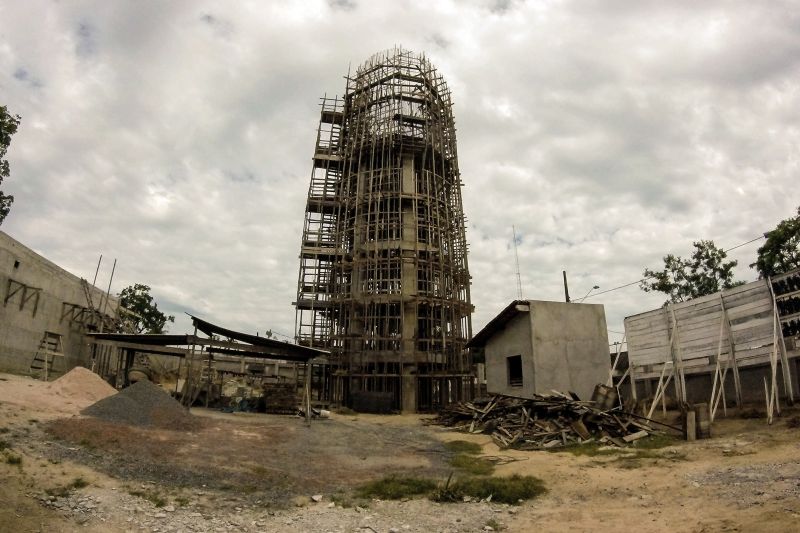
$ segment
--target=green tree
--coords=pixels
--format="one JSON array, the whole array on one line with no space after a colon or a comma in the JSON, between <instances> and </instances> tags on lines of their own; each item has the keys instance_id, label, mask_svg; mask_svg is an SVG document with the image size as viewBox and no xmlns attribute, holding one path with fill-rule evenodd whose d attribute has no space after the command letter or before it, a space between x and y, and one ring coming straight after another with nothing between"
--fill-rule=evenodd
<instances>
[{"instance_id":1,"label":"green tree","mask_svg":"<svg viewBox=\"0 0 800 533\"><path fill-rule=\"evenodd\" d=\"M640 288L646 292L656 291L666 293L669 297L668 302L679 302L713 293L745 283L733 280L733 269L737 264L737 260L725 261L727 256L724 250L720 249L710 240L702 240L693 243L694 249L690 259L686 259L670 254L664 257L664 269L660 271L645 269L643 279L640 283Z\"/></svg>"},{"instance_id":2,"label":"green tree","mask_svg":"<svg viewBox=\"0 0 800 533\"><path fill-rule=\"evenodd\" d=\"M797 210L797 216L783 220L771 231L765 234L766 242L757 251L757 261L749 266L752 268L756 268L762 278L783 273L800 267L800 205Z\"/></svg>"},{"instance_id":3,"label":"green tree","mask_svg":"<svg viewBox=\"0 0 800 533\"><path fill-rule=\"evenodd\" d=\"M154 334L165 333L166 322L174 322L174 316L167 316L159 310L150 293L151 287L141 284L135 284L124 289L119 295L121 307L125 308L128 312L124 318L134 331L138 333L149 333Z\"/></svg>"},{"instance_id":4,"label":"green tree","mask_svg":"<svg viewBox=\"0 0 800 533\"><path fill-rule=\"evenodd\" d=\"M2 181L10 175L10 169L9 164L5 157L10 144L12 135L16 134L20 119L19 115L13 115L9 113L6 106L0 106L0 185L2 185ZM0 189L0 226L8 214L14 199L13 195L5 195Z\"/></svg>"}]
</instances>

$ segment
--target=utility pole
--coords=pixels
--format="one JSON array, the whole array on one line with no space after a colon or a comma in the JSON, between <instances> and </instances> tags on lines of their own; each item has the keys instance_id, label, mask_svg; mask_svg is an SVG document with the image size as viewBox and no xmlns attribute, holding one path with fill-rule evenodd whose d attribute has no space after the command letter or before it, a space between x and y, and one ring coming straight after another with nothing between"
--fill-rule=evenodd
<instances>
[{"instance_id":1,"label":"utility pole","mask_svg":"<svg viewBox=\"0 0 800 533\"><path fill-rule=\"evenodd\" d=\"M516 226L512 225L512 229L514 249L515 255L516 267L517 287L518 299L521 300L523 299L522 292L521 278L519 262L517 248L517 243L516 238L515 227Z\"/></svg>"},{"instance_id":2,"label":"utility pole","mask_svg":"<svg viewBox=\"0 0 800 533\"><path fill-rule=\"evenodd\" d=\"M566 270L562 271L564 287L565 297L565 301L570 304L570 299L568 287L566 271L564 271Z\"/></svg>"}]
</instances>

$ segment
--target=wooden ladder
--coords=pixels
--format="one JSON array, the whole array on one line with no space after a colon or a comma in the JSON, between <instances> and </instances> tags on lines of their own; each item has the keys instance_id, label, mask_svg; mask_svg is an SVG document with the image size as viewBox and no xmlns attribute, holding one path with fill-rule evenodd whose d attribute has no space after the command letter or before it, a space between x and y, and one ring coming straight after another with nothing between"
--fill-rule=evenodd
<instances>
[{"instance_id":1,"label":"wooden ladder","mask_svg":"<svg viewBox=\"0 0 800 533\"><path fill-rule=\"evenodd\" d=\"M63 361L64 356L61 335L53 332L45 331L37 351L31 363L30 368L31 375L35 372L41 374L44 381L48 381L49 376L53 371L57 356Z\"/></svg>"}]
</instances>

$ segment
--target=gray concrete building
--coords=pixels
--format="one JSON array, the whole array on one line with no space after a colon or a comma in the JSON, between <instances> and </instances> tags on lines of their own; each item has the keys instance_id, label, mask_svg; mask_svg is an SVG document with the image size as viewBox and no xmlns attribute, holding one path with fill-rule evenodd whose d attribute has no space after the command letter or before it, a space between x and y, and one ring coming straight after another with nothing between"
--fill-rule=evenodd
<instances>
[{"instance_id":1,"label":"gray concrete building","mask_svg":"<svg viewBox=\"0 0 800 533\"><path fill-rule=\"evenodd\" d=\"M118 306L118 300L112 296L107 303L105 293L38 254L0 230L0 293L2 301L0 308L0 371L21 374L38 374L43 371L44 358L52 362L52 370L56 376L80 364L88 364L89 358L84 333L88 331L99 331L102 325L107 332L114 322Z\"/></svg>"},{"instance_id":2,"label":"gray concrete building","mask_svg":"<svg viewBox=\"0 0 800 533\"><path fill-rule=\"evenodd\" d=\"M513 302L491 321L468 343L468 348L484 349L487 386L488 393L526 398L535 393L547 393L553 390L577 393L581 399L590 400L595 386L608 380L610 368L605 314L603 305L529 300L518 300Z\"/></svg>"}]
</instances>

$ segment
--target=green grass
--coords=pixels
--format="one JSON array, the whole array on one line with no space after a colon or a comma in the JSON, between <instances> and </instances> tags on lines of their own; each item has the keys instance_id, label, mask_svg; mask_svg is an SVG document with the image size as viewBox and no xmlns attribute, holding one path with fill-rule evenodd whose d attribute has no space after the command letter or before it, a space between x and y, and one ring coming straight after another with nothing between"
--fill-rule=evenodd
<instances>
[{"instance_id":1,"label":"green grass","mask_svg":"<svg viewBox=\"0 0 800 533\"><path fill-rule=\"evenodd\" d=\"M79 489L87 487L89 483L81 477L77 477L71 482L69 486L74 489Z\"/></svg>"},{"instance_id":2,"label":"green grass","mask_svg":"<svg viewBox=\"0 0 800 533\"><path fill-rule=\"evenodd\" d=\"M21 466L23 462L23 458L21 456L11 455L13 454L9 454L7 455L6 456L6 462L11 465L14 465Z\"/></svg>"},{"instance_id":3,"label":"green grass","mask_svg":"<svg viewBox=\"0 0 800 533\"><path fill-rule=\"evenodd\" d=\"M493 531L499 531L501 528L500 524L494 519L493 518L488 520L487 519L486 526L487 526L491 527Z\"/></svg>"},{"instance_id":4,"label":"green grass","mask_svg":"<svg viewBox=\"0 0 800 533\"><path fill-rule=\"evenodd\" d=\"M7 427L0 427L0 433L7 433L11 431L11 429Z\"/></svg>"},{"instance_id":5,"label":"green grass","mask_svg":"<svg viewBox=\"0 0 800 533\"><path fill-rule=\"evenodd\" d=\"M450 459L449 464L454 467L473 475L490 475L494 470L494 464L486 459L461 453L454 456Z\"/></svg>"},{"instance_id":6,"label":"green grass","mask_svg":"<svg viewBox=\"0 0 800 533\"><path fill-rule=\"evenodd\" d=\"M435 501L444 502L455 502L462 501L465 496L481 499L485 499L491 496L493 502L514 504L537 497L545 493L546 489L543 482L535 477L514 475L510 477L470 477L457 480L451 483L449 479L445 486L433 493L431 498Z\"/></svg>"},{"instance_id":7,"label":"green grass","mask_svg":"<svg viewBox=\"0 0 800 533\"><path fill-rule=\"evenodd\" d=\"M44 492L50 496L61 497L67 497L73 490L80 489L87 487L89 483L81 477L76 477L73 481L66 485L47 489Z\"/></svg>"},{"instance_id":8,"label":"green grass","mask_svg":"<svg viewBox=\"0 0 800 533\"><path fill-rule=\"evenodd\" d=\"M4 440L0 440L0 451L4 450L10 447L10 446L8 442Z\"/></svg>"},{"instance_id":9,"label":"green grass","mask_svg":"<svg viewBox=\"0 0 800 533\"><path fill-rule=\"evenodd\" d=\"M448 450L454 453L462 454L479 455L482 451L482 447L476 443L463 440L455 440L444 443L444 447Z\"/></svg>"},{"instance_id":10,"label":"green grass","mask_svg":"<svg viewBox=\"0 0 800 533\"><path fill-rule=\"evenodd\" d=\"M622 448L616 447L610 444L604 444L596 442L592 442L583 444L573 444L568 446L548 449L547 451L553 453L566 452L576 456L586 456L590 457L603 456L616 456L622 454L628 454L632 451L645 450L654 450L678 444L682 442L680 439L666 434L655 433L647 437L635 441L629 446Z\"/></svg>"},{"instance_id":11,"label":"green grass","mask_svg":"<svg viewBox=\"0 0 800 533\"><path fill-rule=\"evenodd\" d=\"M388 476L378 480L373 481L359 487L356 491L357 496L364 498L376 498L390 500L396 500L404 498L409 498L429 493L436 488L436 483L432 480L424 478L395 476Z\"/></svg>"},{"instance_id":12,"label":"green grass","mask_svg":"<svg viewBox=\"0 0 800 533\"><path fill-rule=\"evenodd\" d=\"M627 449L614 447L611 445L602 444L595 442L583 444L572 444L564 447L547 449L546 451L553 453L565 452L577 456L586 456L590 457L601 456L613 456L625 451Z\"/></svg>"},{"instance_id":13,"label":"green grass","mask_svg":"<svg viewBox=\"0 0 800 533\"><path fill-rule=\"evenodd\" d=\"M682 440L670 435L659 433L654 433L649 436L633 442L632 447L639 450L651 450L658 449L678 444L682 442Z\"/></svg>"}]
</instances>

